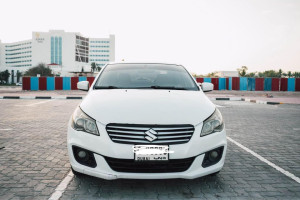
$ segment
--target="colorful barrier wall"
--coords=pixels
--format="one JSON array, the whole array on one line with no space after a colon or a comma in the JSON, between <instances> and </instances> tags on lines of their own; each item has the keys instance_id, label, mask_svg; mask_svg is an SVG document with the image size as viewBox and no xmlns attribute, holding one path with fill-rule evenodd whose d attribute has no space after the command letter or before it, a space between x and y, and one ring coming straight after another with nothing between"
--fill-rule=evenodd
<instances>
[{"instance_id":1,"label":"colorful barrier wall","mask_svg":"<svg viewBox=\"0 0 300 200\"><path fill-rule=\"evenodd\" d=\"M287 91L287 89L288 79L286 78L281 78L280 81L280 91Z\"/></svg>"},{"instance_id":2,"label":"colorful barrier wall","mask_svg":"<svg viewBox=\"0 0 300 200\"><path fill-rule=\"evenodd\" d=\"M204 78L199 78L201 77L197 78L196 79L196 80L199 84L200 83L204 82Z\"/></svg>"},{"instance_id":3,"label":"colorful barrier wall","mask_svg":"<svg viewBox=\"0 0 300 200\"><path fill-rule=\"evenodd\" d=\"M31 83L30 86L30 90L38 90L39 88L39 78L37 77L31 77L30 80L31 78L30 83Z\"/></svg>"},{"instance_id":4,"label":"colorful barrier wall","mask_svg":"<svg viewBox=\"0 0 300 200\"><path fill-rule=\"evenodd\" d=\"M214 90L219 90L219 78L211 78L211 83L214 84Z\"/></svg>"},{"instance_id":5,"label":"colorful barrier wall","mask_svg":"<svg viewBox=\"0 0 300 200\"><path fill-rule=\"evenodd\" d=\"M295 83L295 91L300 91L300 78L296 78Z\"/></svg>"},{"instance_id":6,"label":"colorful barrier wall","mask_svg":"<svg viewBox=\"0 0 300 200\"><path fill-rule=\"evenodd\" d=\"M272 91L279 91L279 78L272 78Z\"/></svg>"},{"instance_id":7,"label":"colorful barrier wall","mask_svg":"<svg viewBox=\"0 0 300 200\"><path fill-rule=\"evenodd\" d=\"M226 90L229 90L229 78L226 78Z\"/></svg>"},{"instance_id":8,"label":"colorful barrier wall","mask_svg":"<svg viewBox=\"0 0 300 200\"><path fill-rule=\"evenodd\" d=\"M55 77L55 90L62 90L63 86L63 77Z\"/></svg>"},{"instance_id":9,"label":"colorful barrier wall","mask_svg":"<svg viewBox=\"0 0 300 200\"><path fill-rule=\"evenodd\" d=\"M47 90L47 77L41 77L37 80L39 80L39 90Z\"/></svg>"},{"instance_id":10,"label":"colorful barrier wall","mask_svg":"<svg viewBox=\"0 0 300 200\"><path fill-rule=\"evenodd\" d=\"M255 78L247 78L247 90L250 91L255 91L255 84L256 86Z\"/></svg>"},{"instance_id":11,"label":"colorful barrier wall","mask_svg":"<svg viewBox=\"0 0 300 200\"><path fill-rule=\"evenodd\" d=\"M23 77L22 80L22 89L25 90L30 90L31 86L30 87L31 83L30 80L32 79L29 77Z\"/></svg>"},{"instance_id":12,"label":"colorful barrier wall","mask_svg":"<svg viewBox=\"0 0 300 200\"><path fill-rule=\"evenodd\" d=\"M224 90L261 91L300 91L300 78L264 78L232 77L224 78L196 78L196 81L200 83L207 82L214 84L214 90ZM91 86L95 78L96 77L23 77L22 86L22 90L77 90L77 83L80 81L88 81Z\"/></svg>"},{"instance_id":13,"label":"colorful barrier wall","mask_svg":"<svg viewBox=\"0 0 300 200\"><path fill-rule=\"evenodd\" d=\"M271 91L272 89L272 78L265 78L264 81L264 90L267 91Z\"/></svg>"},{"instance_id":14,"label":"colorful barrier wall","mask_svg":"<svg viewBox=\"0 0 300 200\"><path fill-rule=\"evenodd\" d=\"M77 90L77 83L80 81L89 81L90 86L92 84L95 78L96 77L22 77L22 89L25 90Z\"/></svg>"},{"instance_id":15,"label":"colorful barrier wall","mask_svg":"<svg viewBox=\"0 0 300 200\"><path fill-rule=\"evenodd\" d=\"M229 80L229 86L228 90L232 90L232 77L230 77Z\"/></svg>"},{"instance_id":16,"label":"colorful barrier wall","mask_svg":"<svg viewBox=\"0 0 300 200\"><path fill-rule=\"evenodd\" d=\"M232 90L240 90L240 77L232 77Z\"/></svg>"},{"instance_id":17,"label":"colorful barrier wall","mask_svg":"<svg viewBox=\"0 0 300 200\"><path fill-rule=\"evenodd\" d=\"M247 79L249 78L245 77L240 77L240 90L243 91L247 90Z\"/></svg>"},{"instance_id":18,"label":"colorful barrier wall","mask_svg":"<svg viewBox=\"0 0 300 200\"><path fill-rule=\"evenodd\" d=\"M255 78L255 91L263 91L264 89L264 78Z\"/></svg>"},{"instance_id":19,"label":"colorful barrier wall","mask_svg":"<svg viewBox=\"0 0 300 200\"><path fill-rule=\"evenodd\" d=\"M288 91L295 91L295 78L288 78Z\"/></svg>"},{"instance_id":20,"label":"colorful barrier wall","mask_svg":"<svg viewBox=\"0 0 300 200\"><path fill-rule=\"evenodd\" d=\"M219 78L219 90L226 90L226 78Z\"/></svg>"},{"instance_id":21,"label":"colorful barrier wall","mask_svg":"<svg viewBox=\"0 0 300 200\"><path fill-rule=\"evenodd\" d=\"M79 78L77 77L71 77L71 90L77 90L77 83L79 82Z\"/></svg>"}]
</instances>

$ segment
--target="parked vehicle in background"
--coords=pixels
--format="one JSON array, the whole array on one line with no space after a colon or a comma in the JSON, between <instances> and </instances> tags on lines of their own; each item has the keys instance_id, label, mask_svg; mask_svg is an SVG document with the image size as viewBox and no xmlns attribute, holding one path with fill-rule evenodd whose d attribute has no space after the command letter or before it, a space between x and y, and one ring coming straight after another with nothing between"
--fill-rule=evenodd
<instances>
[{"instance_id":1,"label":"parked vehicle in background","mask_svg":"<svg viewBox=\"0 0 300 200\"><path fill-rule=\"evenodd\" d=\"M212 90L214 86L210 83L201 83L202 89L183 66L172 64L130 63L115 63L106 65L90 87L88 80L77 83L78 89L89 91L87 95L72 115L68 125L68 137L67 142L69 157L72 169L75 174L86 174L105 179L116 179L120 178L133 179L164 179L177 178L192 179L219 172L224 164L227 146L225 126L220 112L203 92Z\"/></svg>"},{"instance_id":2,"label":"parked vehicle in background","mask_svg":"<svg viewBox=\"0 0 300 200\"><path fill-rule=\"evenodd\" d=\"M16 83L16 86L22 86L22 84L23 83L20 82Z\"/></svg>"}]
</instances>

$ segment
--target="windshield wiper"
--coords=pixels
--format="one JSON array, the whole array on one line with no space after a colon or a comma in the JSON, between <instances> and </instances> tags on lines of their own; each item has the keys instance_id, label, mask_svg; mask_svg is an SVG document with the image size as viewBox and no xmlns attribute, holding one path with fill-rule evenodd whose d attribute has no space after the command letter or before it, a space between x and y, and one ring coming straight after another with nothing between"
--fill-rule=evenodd
<instances>
[{"instance_id":1,"label":"windshield wiper","mask_svg":"<svg viewBox=\"0 0 300 200\"><path fill-rule=\"evenodd\" d=\"M186 88L180 87L166 86L150 86L150 88L157 89L163 89L178 90L188 90Z\"/></svg>"},{"instance_id":2,"label":"windshield wiper","mask_svg":"<svg viewBox=\"0 0 300 200\"><path fill-rule=\"evenodd\" d=\"M118 87L114 86L95 86L94 89L118 89Z\"/></svg>"}]
</instances>

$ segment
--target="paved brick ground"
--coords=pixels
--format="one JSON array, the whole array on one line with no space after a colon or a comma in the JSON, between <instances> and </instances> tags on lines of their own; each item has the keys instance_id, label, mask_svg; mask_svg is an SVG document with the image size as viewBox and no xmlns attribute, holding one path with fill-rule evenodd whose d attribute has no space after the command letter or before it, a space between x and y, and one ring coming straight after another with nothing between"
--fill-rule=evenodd
<instances>
[{"instance_id":1,"label":"paved brick ground","mask_svg":"<svg viewBox=\"0 0 300 200\"><path fill-rule=\"evenodd\" d=\"M0 148L5 145L5 149L0 149L0 199L48 199L56 187L69 170L69 165L66 147L66 127L68 119L76 106L80 101L73 100L0 100L1 109L0 116ZM225 166L219 175L205 177L194 180L120 180L108 181L86 176L74 177L61 199L200 199L300 199L300 184L282 174L243 150L234 144L228 142L229 144ZM224 107L219 107L225 119L228 132L228 136L283 168L299 176L300 161L299 157L300 151L300 106L286 105L264 105L242 102L216 101L215 103Z\"/></svg>"},{"instance_id":2,"label":"paved brick ground","mask_svg":"<svg viewBox=\"0 0 300 200\"><path fill-rule=\"evenodd\" d=\"M55 188L64 177L69 170L69 165L66 148L66 130L68 120L79 101L73 100L56 100L47 102L44 100L0 100L1 111L0 114L0 147L6 147L0 150L0 199L6 200L11 199L48 199L53 192ZM46 102L42 104L35 104L33 103ZM10 130L2 130L4 129L12 129Z\"/></svg>"}]
</instances>

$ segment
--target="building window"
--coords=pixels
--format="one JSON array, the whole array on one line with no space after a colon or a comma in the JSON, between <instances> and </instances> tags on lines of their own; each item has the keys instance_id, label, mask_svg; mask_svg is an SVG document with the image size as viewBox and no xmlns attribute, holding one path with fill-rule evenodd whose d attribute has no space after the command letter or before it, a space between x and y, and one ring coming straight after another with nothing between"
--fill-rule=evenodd
<instances>
[{"instance_id":1,"label":"building window","mask_svg":"<svg viewBox=\"0 0 300 200\"><path fill-rule=\"evenodd\" d=\"M62 37L60 37L54 36L56 37L51 37L51 64L53 63L57 64L62 65Z\"/></svg>"},{"instance_id":2,"label":"building window","mask_svg":"<svg viewBox=\"0 0 300 200\"><path fill-rule=\"evenodd\" d=\"M85 38L81 36L76 35L75 50L75 61L80 62L88 63L89 61L88 57L89 53L89 38Z\"/></svg>"}]
</instances>

